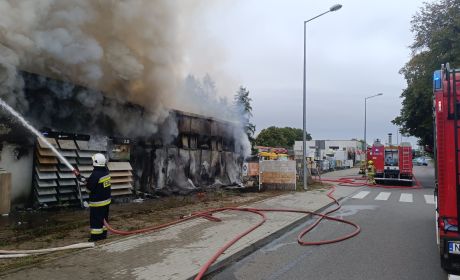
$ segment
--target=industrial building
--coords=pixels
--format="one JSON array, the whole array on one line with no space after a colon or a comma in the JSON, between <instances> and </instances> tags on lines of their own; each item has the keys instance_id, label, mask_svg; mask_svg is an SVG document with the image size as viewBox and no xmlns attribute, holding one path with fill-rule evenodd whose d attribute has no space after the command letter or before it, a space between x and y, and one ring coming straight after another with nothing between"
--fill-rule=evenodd
<instances>
[{"instance_id":1,"label":"industrial building","mask_svg":"<svg viewBox=\"0 0 460 280\"><path fill-rule=\"evenodd\" d=\"M349 168L353 167L357 163L364 159L363 142L356 140L311 140L306 142L306 155L310 162L320 162L322 172L323 171L327 171L332 169ZM301 164L303 153L303 141L296 141L294 145L294 150L295 158L298 163L297 168L299 173L301 170ZM310 166L306 167L310 169Z\"/></svg>"},{"instance_id":2,"label":"industrial building","mask_svg":"<svg viewBox=\"0 0 460 280\"><path fill-rule=\"evenodd\" d=\"M113 194L115 198L128 198L137 192L160 195L182 194L205 188L238 183L241 175L242 154L244 142L242 128L236 123L176 110L169 110L159 119L151 109L109 98L99 92L69 83L34 74L23 72L24 83L24 94L29 107L21 112L32 125L41 131L54 146L77 168L85 175L89 175L92 169L90 159L91 155L96 152L102 152L109 157L109 167L113 180ZM77 186L75 177L41 142L7 114L0 111L0 171L12 174L10 199L13 206L59 206L72 205L77 202Z\"/></svg>"}]
</instances>

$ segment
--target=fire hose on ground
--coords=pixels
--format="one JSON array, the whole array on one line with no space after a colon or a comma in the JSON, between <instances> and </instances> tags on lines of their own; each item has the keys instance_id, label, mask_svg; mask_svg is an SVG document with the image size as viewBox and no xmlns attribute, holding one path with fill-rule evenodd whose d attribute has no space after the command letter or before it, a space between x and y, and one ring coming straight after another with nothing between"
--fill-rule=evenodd
<instances>
[{"instance_id":1,"label":"fire hose on ground","mask_svg":"<svg viewBox=\"0 0 460 280\"><path fill-rule=\"evenodd\" d=\"M334 209L330 210L324 214L316 213L311 211L292 209L262 208L250 208L228 207L206 210L208 211L197 212L178 220L168 223L136 230L127 231L115 229L112 227L104 220L104 224L111 233L122 235L130 235L149 232L165 228L169 226L184 222L192 219L203 218L220 223L221 219L212 216L213 214L226 211L236 211L253 213L260 216L261 220L256 224L238 235L218 249L215 253L202 267L194 279L201 279L212 265L225 251L242 238L250 233L267 221L267 217L264 212L283 212L296 213L317 216L318 218L315 222L299 233L297 240L299 244L304 246L329 244L345 240L355 236L360 233L360 227L355 223L340 218L329 216L341 208L340 204L332 195L335 190L333 185L327 195L333 202L336 206ZM344 223L350 225L356 229L352 232L336 239L308 242L301 239L317 226L323 219Z\"/></svg>"},{"instance_id":2,"label":"fire hose on ground","mask_svg":"<svg viewBox=\"0 0 460 280\"><path fill-rule=\"evenodd\" d=\"M95 242L86 242L84 243L80 243L59 247L50 248L33 250L0 250L0 259L13 258L24 257L33 255L49 253L53 252L60 251L75 249L91 248L95 246Z\"/></svg>"},{"instance_id":3,"label":"fire hose on ground","mask_svg":"<svg viewBox=\"0 0 460 280\"><path fill-rule=\"evenodd\" d=\"M376 188L397 189L418 189L422 188L422 187L419 181L414 177L415 185L405 186L395 185L375 184L371 184L367 182L367 177L358 177L354 176L356 177L344 177L337 179L319 179L319 181L323 182L327 182L336 183L340 186L355 187L363 187L363 186Z\"/></svg>"},{"instance_id":4,"label":"fire hose on ground","mask_svg":"<svg viewBox=\"0 0 460 280\"><path fill-rule=\"evenodd\" d=\"M360 233L360 226L350 221L335 217L328 216L341 208L340 204L332 195L336 189L333 185L327 196L331 199L336 206L334 209L330 210L324 214L317 213L310 211L291 209L257 208L250 208L228 207L213 209L194 213L187 217L164 224L159 225L136 230L127 231L115 229L104 220L104 224L111 233L122 235L130 235L150 232L161 229L193 219L199 218L203 218L220 223L221 219L211 216L215 213L226 211L236 211L253 213L259 215L262 219L256 224L238 235L218 249L214 254L201 268L195 278L197 280L202 278L211 266L225 251L242 238L261 226L267 219L265 212L286 212L303 214L317 216L318 218L315 222L303 230L298 234L297 241L299 244L305 246L329 244L346 240L355 236ZM301 240L324 219L331 220L350 225L356 229L353 232L334 239L309 242ZM342 186L363 187L363 186L395 189L398 188L409 188L416 189L421 188L420 183L415 179L416 185L407 187L382 185L376 185L367 183L367 178L357 177L346 177L337 179L322 179L322 181L337 183Z\"/></svg>"}]
</instances>

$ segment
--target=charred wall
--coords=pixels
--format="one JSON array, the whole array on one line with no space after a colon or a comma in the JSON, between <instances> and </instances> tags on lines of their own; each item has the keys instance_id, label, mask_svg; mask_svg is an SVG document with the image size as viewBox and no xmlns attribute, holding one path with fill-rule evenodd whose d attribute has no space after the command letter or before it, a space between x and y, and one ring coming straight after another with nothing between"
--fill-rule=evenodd
<instances>
[{"instance_id":1,"label":"charred wall","mask_svg":"<svg viewBox=\"0 0 460 280\"><path fill-rule=\"evenodd\" d=\"M235 151L235 141L230 138L233 134L234 126L230 123L220 121L189 113L177 111L171 111L169 116L165 123L175 123L177 127L177 134L172 141L162 144L161 139L153 137L150 141L142 141L133 145L132 162L137 179L136 184L141 191L152 193L186 193L201 188L213 187L239 183L241 158Z\"/></svg>"}]
</instances>

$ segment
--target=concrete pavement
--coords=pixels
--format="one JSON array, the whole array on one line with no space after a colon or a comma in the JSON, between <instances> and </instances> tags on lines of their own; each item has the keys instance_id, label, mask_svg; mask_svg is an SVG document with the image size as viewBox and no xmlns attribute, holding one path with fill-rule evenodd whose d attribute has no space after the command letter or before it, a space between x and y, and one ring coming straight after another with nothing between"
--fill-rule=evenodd
<instances>
[{"instance_id":1,"label":"concrete pavement","mask_svg":"<svg viewBox=\"0 0 460 280\"><path fill-rule=\"evenodd\" d=\"M128 237L120 240L98 246L93 249L83 250L66 256L57 260L42 263L33 267L26 268L0 277L0 279L63 279L67 278L80 279L189 279L194 277L205 262L224 244L259 221L260 217L254 214L228 211L215 214L223 222L213 222L203 219L191 220L156 232ZM310 218L304 215L293 213L265 212L269 220L260 227L239 241L222 255L210 270L215 270L245 255L266 244ZM321 190L304 192L293 192L280 196L249 205L247 207L264 208L286 208L313 211L318 211L331 204L331 200L326 196L327 191ZM358 190L357 188L338 187L334 195L338 199L345 197ZM338 177L357 173L357 169L338 172ZM335 176L332 172L328 177Z\"/></svg>"}]
</instances>

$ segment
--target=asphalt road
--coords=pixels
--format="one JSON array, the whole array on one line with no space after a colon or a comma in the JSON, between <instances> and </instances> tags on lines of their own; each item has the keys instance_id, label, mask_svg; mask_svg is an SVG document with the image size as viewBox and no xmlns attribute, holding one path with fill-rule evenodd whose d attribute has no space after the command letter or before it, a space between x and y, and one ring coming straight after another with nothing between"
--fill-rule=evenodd
<instances>
[{"instance_id":1,"label":"asphalt road","mask_svg":"<svg viewBox=\"0 0 460 280\"><path fill-rule=\"evenodd\" d=\"M342 209L334 214L358 223L361 227L361 233L353 239L328 245L304 247L297 244L296 240L298 232L307 225L305 224L292 231L243 259L233 264L210 278L215 280L226 279L365 279L425 279L430 280L447 279L447 274L441 269L435 236L434 205L432 199L434 184L434 169L429 166L418 166L414 168L417 179L423 187L422 189L402 189L363 188L342 202ZM352 230L349 226L332 222L324 222L304 240L332 239Z\"/></svg>"}]
</instances>

